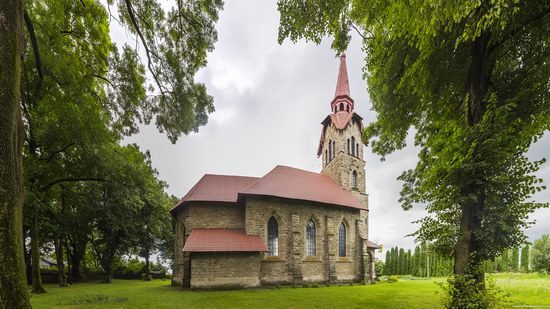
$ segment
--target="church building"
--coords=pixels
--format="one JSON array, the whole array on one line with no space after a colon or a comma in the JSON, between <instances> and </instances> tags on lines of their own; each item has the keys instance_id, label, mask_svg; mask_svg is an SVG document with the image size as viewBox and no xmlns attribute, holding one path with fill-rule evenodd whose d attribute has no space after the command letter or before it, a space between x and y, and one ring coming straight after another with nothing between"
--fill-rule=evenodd
<instances>
[{"instance_id":1,"label":"church building","mask_svg":"<svg viewBox=\"0 0 550 309\"><path fill-rule=\"evenodd\" d=\"M207 288L239 286L246 287L281 284L290 284L366 282L374 279L374 251L379 247L368 240L368 198L365 185L365 165L361 135L363 129L362 118L354 112L354 101L350 95L345 53L341 55L335 97L330 102L330 114L321 122L322 128L317 155L322 158L322 171L318 173L280 165L261 177L250 177L205 174L176 205L171 211L176 220L175 254L173 268L173 284L194 288Z\"/></svg>"}]
</instances>

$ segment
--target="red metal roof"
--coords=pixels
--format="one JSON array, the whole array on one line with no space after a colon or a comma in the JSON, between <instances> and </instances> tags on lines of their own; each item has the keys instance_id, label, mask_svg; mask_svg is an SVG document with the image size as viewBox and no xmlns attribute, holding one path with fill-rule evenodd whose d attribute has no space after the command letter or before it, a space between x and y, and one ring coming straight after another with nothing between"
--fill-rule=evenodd
<instances>
[{"instance_id":1,"label":"red metal roof","mask_svg":"<svg viewBox=\"0 0 550 309\"><path fill-rule=\"evenodd\" d=\"M379 245L375 244L377 243L372 242L369 240L367 240L367 247L370 248L379 249Z\"/></svg>"},{"instance_id":2,"label":"red metal roof","mask_svg":"<svg viewBox=\"0 0 550 309\"><path fill-rule=\"evenodd\" d=\"M341 130L346 128L348 124L351 120L353 116L353 114L345 112L338 112L338 113L330 115L332 121L336 127L336 128Z\"/></svg>"},{"instance_id":3,"label":"red metal roof","mask_svg":"<svg viewBox=\"0 0 550 309\"><path fill-rule=\"evenodd\" d=\"M365 209L352 193L342 188L333 180L328 176L295 168L279 165L247 189L241 192L241 194L260 195L273 196L301 200L318 202L343 206L361 209Z\"/></svg>"},{"instance_id":4,"label":"red metal roof","mask_svg":"<svg viewBox=\"0 0 550 309\"><path fill-rule=\"evenodd\" d=\"M238 194L241 191L249 187L260 178L255 177L235 176L217 175L205 174L176 205L171 211L172 212L177 208L187 202L196 201L207 201L230 202L237 202Z\"/></svg>"},{"instance_id":5,"label":"red metal roof","mask_svg":"<svg viewBox=\"0 0 550 309\"><path fill-rule=\"evenodd\" d=\"M202 229L195 228L191 232L182 251L191 252L264 252L268 250L262 238L258 235L247 235L244 230L232 229Z\"/></svg>"}]
</instances>

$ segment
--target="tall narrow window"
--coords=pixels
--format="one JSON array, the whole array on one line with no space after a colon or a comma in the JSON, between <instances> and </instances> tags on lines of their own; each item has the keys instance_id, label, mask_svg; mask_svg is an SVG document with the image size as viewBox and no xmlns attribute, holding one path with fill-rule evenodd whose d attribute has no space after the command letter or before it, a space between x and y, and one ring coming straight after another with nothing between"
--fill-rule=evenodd
<instances>
[{"instance_id":1,"label":"tall narrow window","mask_svg":"<svg viewBox=\"0 0 550 309\"><path fill-rule=\"evenodd\" d=\"M346 108L347 112L350 112L350 107L348 104Z\"/></svg>"},{"instance_id":2,"label":"tall narrow window","mask_svg":"<svg viewBox=\"0 0 550 309\"><path fill-rule=\"evenodd\" d=\"M343 222L341 222L339 226L339 257L346 257L346 228Z\"/></svg>"},{"instance_id":3,"label":"tall narrow window","mask_svg":"<svg viewBox=\"0 0 550 309\"><path fill-rule=\"evenodd\" d=\"M333 158L335 157L336 149L335 145L335 141L333 141L332 144L332 152L333 150L332 158Z\"/></svg>"},{"instance_id":4,"label":"tall narrow window","mask_svg":"<svg viewBox=\"0 0 550 309\"><path fill-rule=\"evenodd\" d=\"M357 188L357 176L358 176L356 171L354 170L352 173L352 188Z\"/></svg>"},{"instance_id":5,"label":"tall narrow window","mask_svg":"<svg viewBox=\"0 0 550 309\"><path fill-rule=\"evenodd\" d=\"M328 157L328 152L329 151L325 150L325 165L328 165L329 158Z\"/></svg>"},{"instance_id":6,"label":"tall narrow window","mask_svg":"<svg viewBox=\"0 0 550 309\"><path fill-rule=\"evenodd\" d=\"M276 219L273 216L269 219L268 224L268 256L278 256L278 224Z\"/></svg>"},{"instance_id":7,"label":"tall narrow window","mask_svg":"<svg viewBox=\"0 0 550 309\"><path fill-rule=\"evenodd\" d=\"M355 156L355 149L354 145L355 143L355 139L352 135L351 139L352 155Z\"/></svg>"},{"instance_id":8,"label":"tall narrow window","mask_svg":"<svg viewBox=\"0 0 550 309\"><path fill-rule=\"evenodd\" d=\"M307 242L307 256L316 256L316 238L315 223L310 219L307 224L306 230Z\"/></svg>"},{"instance_id":9,"label":"tall narrow window","mask_svg":"<svg viewBox=\"0 0 550 309\"><path fill-rule=\"evenodd\" d=\"M350 139L347 139L347 153L350 154Z\"/></svg>"},{"instance_id":10,"label":"tall narrow window","mask_svg":"<svg viewBox=\"0 0 550 309\"><path fill-rule=\"evenodd\" d=\"M330 162L332 159L332 142L333 141L329 140L329 148L328 150L329 154L328 161Z\"/></svg>"},{"instance_id":11,"label":"tall narrow window","mask_svg":"<svg viewBox=\"0 0 550 309\"><path fill-rule=\"evenodd\" d=\"M344 109L344 104L342 103L340 103L340 111L343 111Z\"/></svg>"},{"instance_id":12,"label":"tall narrow window","mask_svg":"<svg viewBox=\"0 0 550 309\"><path fill-rule=\"evenodd\" d=\"M359 145L357 142L356 147L356 154L358 158L359 156Z\"/></svg>"}]
</instances>

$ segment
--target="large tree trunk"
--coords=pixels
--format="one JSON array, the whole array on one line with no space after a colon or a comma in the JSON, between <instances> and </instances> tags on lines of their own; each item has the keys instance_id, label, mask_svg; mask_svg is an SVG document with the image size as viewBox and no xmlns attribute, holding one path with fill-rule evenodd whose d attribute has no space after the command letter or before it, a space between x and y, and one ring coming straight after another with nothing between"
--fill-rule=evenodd
<instances>
[{"instance_id":1,"label":"large tree trunk","mask_svg":"<svg viewBox=\"0 0 550 309\"><path fill-rule=\"evenodd\" d=\"M31 227L31 240L32 278L32 293L41 294L46 292L42 284L40 269L40 256L38 240L38 219L37 210L33 208L32 212ZM35 204L33 207L37 207Z\"/></svg>"},{"instance_id":2,"label":"large tree trunk","mask_svg":"<svg viewBox=\"0 0 550 309\"><path fill-rule=\"evenodd\" d=\"M484 288L484 271L481 265L484 259L477 254L480 244L475 235L480 230L485 203L485 192L483 186L478 183L474 183L474 179L479 180L479 171L473 170L470 177L466 178L461 192L464 197L474 196L476 199L469 199L461 205L461 217L459 235L455 248L455 258L454 273L459 276L474 279L478 284L478 292L483 292ZM487 93L491 68L489 49L490 33L484 32L471 43L471 59L466 86L466 93L468 94L466 122L469 127L475 128L482 120L486 110L485 97ZM455 295L454 306L458 306L459 295ZM473 156L476 161L479 157L475 152Z\"/></svg>"},{"instance_id":3,"label":"large tree trunk","mask_svg":"<svg viewBox=\"0 0 550 309\"><path fill-rule=\"evenodd\" d=\"M58 278L59 286L62 287L67 287L67 280L66 275L64 269L64 262L63 258L64 254L63 245L60 239L58 238L57 238L54 243L56 255L56 259L58 270Z\"/></svg>"},{"instance_id":4,"label":"large tree trunk","mask_svg":"<svg viewBox=\"0 0 550 309\"><path fill-rule=\"evenodd\" d=\"M25 280L25 267L23 250L22 225L23 190L22 177L22 155L23 127L20 104L21 70L21 54L23 47L22 23L23 19L23 0L0 0L0 249L0 308L30 308L31 306Z\"/></svg>"},{"instance_id":5,"label":"large tree trunk","mask_svg":"<svg viewBox=\"0 0 550 309\"><path fill-rule=\"evenodd\" d=\"M150 273L150 268L149 253L146 253L145 256L145 260L144 273L145 275L144 280L149 281L152 279Z\"/></svg>"}]
</instances>

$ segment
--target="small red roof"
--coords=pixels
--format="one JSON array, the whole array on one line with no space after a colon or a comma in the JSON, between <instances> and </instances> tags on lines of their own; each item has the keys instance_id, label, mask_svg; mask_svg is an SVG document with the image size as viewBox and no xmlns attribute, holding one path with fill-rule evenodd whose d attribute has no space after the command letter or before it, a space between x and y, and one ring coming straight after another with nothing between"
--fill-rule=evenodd
<instances>
[{"instance_id":1,"label":"small red roof","mask_svg":"<svg viewBox=\"0 0 550 309\"><path fill-rule=\"evenodd\" d=\"M191 232L183 249L183 251L190 252L264 252L268 250L262 238L258 235L247 235L244 230L232 229L202 229L194 228Z\"/></svg>"},{"instance_id":2,"label":"small red roof","mask_svg":"<svg viewBox=\"0 0 550 309\"><path fill-rule=\"evenodd\" d=\"M279 165L247 189L241 192L241 194L248 195L258 195L273 196L301 200L311 201L337 205L361 209L365 209L352 193L344 189L328 176L295 168Z\"/></svg>"},{"instance_id":3,"label":"small red roof","mask_svg":"<svg viewBox=\"0 0 550 309\"><path fill-rule=\"evenodd\" d=\"M172 213L177 208L187 202L196 201L207 201L230 202L237 202L239 192L249 187L260 178L255 177L216 175L206 174L201 178L179 202L171 210Z\"/></svg>"},{"instance_id":4,"label":"small red roof","mask_svg":"<svg viewBox=\"0 0 550 309\"><path fill-rule=\"evenodd\" d=\"M332 114L330 115L332 123L336 126L337 129L341 130L346 128L348 124L351 120L353 116L353 114L345 112L337 112L336 114Z\"/></svg>"},{"instance_id":5,"label":"small red roof","mask_svg":"<svg viewBox=\"0 0 550 309\"><path fill-rule=\"evenodd\" d=\"M379 245L375 244L377 243L372 242L369 240L367 240L367 247L370 248L378 249L380 248Z\"/></svg>"}]
</instances>

